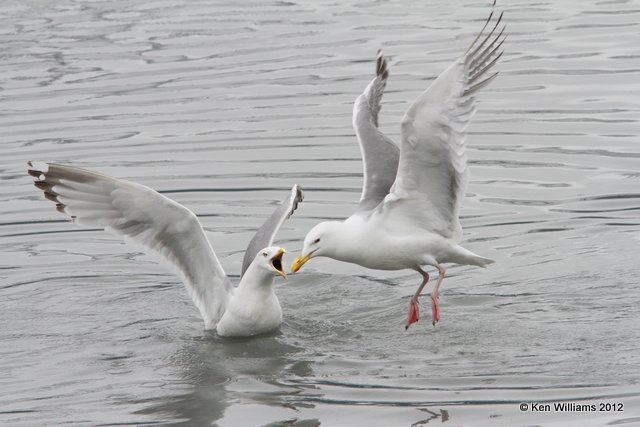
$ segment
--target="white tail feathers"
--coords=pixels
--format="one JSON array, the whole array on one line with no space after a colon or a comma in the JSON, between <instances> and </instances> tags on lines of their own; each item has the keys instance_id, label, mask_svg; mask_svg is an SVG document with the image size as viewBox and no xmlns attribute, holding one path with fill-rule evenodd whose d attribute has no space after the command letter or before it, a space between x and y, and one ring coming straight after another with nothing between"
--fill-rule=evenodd
<instances>
[{"instance_id":1,"label":"white tail feathers","mask_svg":"<svg viewBox=\"0 0 640 427\"><path fill-rule=\"evenodd\" d=\"M460 246L456 246L455 250L455 254L450 261L458 264L467 265L472 265L481 267L485 268L486 266L495 262L494 260L484 257L478 255Z\"/></svg>"},{"instance_id":2,"label":"white tail feathers","mask_svg":"<svg viewBox=\"0 0 640 427\"><path fill-rule=\"evenodd\" d=\"M472 264L481 267L486 268L486 266L495 262L494 260L484 257L476 255L474 255L474 261L476 261Z\"/></svg>"}]
</instances>

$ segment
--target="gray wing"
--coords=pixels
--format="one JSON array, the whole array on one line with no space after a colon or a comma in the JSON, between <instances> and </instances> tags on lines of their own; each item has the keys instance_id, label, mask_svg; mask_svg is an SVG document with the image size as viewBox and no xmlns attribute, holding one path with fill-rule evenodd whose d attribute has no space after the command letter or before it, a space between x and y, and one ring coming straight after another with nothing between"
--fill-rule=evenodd
<instances>
[{"instance_id":1,"label":"gray wing","mask_svg":"<svg viewBox=\"0 0 640 427\"><path fill-rule=\"evenodd\" d=\"M213 329L224 312L231 292L232 287L195 214L183 206L145 186L78 168L40 162L29 162L29 174L35 178L35 186L43 191L46 198L56 203L57 210L70 216L73 221L86 226L98 227L138 244L148 251L158 255L176 269L183 279L188 292L203 318L207 329Z\"/></svg>"},{"instance_id":2,"label":"gray wing","mask_svg":"<svg viewBox=\"0 0 640 427\"><path fill-rule=\"evenodd\" d=\"M381 101L389 74L386 60L379 50L376 62L376 76L368 85L360 96L355 101L353 111L353 125L359 144L363 161L363 169L364 179L362 192L357 212L369 211L376 207L387 195L396 177L399 159L399 150L396 144L378 129L378 114L381 108Z\"/></svg>"},{"instance_id":3,"label":"gray wing","mask_svg":"<svg viewBox=\"0 0 640 427\"><path fill-rule=\"evenodd\" d=\"M303 201L303 193L301 189L298 185L294 185L291 190L288 196L276 209L272 214L258 230L248 245L243 260L241 274L243 276L258 252L263 248L271 246L276 234L286 219L290 217L297 208L299 203Z\"/></svg>"},{"instance_id":4,"label":"gray wing","mask_svg":"<svg viewBox=\"0 0 640 427\"><path fill-rule=\"evenodd\" d=\"M422 93L406 112L401 124L402 140L399 169L393 188L385 204L390 215L397 215L396 222L413 223L425 229L439 233L448 238L459 240L462 232L458 216L461 203L465 193L468 174L465 140L467 127L475 112L475 93L494 79L498 73L486 75L502 54L503 35L505 27L501 25L502 13L495 21L490 31L485 36L485 31L493 16L493 9L482 30L466 52L437 77L427 90Z\"/></svg>"}]
</instances>

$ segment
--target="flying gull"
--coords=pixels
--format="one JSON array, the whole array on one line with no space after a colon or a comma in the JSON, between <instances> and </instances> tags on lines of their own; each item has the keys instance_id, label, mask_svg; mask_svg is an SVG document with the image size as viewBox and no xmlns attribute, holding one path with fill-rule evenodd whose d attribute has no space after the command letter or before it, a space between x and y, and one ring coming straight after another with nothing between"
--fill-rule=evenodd
<instances>
[{"instance_id":1,"label":"flying gull","mask_svg":"<svg viewBox=\"0 0 640 427\"><path fill-rule=\"evenodd\" d=\"M469 251L459 244L462 236L459 214L468 178L467 155L465 145L466 129L475 111L475 94L493 80L498 73L488 73L502 55L505 26L501 24L502 12L495 20L493 9L482 29L465 53L448 67L410 106L401 122L402 143L399 147L378 129L378 113L388 74L386 59L379 52L376 63L376 76L354 103L353 124L363 157L364 181L360 202L355 213L343 222L333 221L319 223L306 235L301 253L290 268L297 272L311 257L328 257L373 269L388 270L412 269L421 274L422 280L409 305L405 328L419 320L418 298L429 279L425 266L437 268L438 277L431 295L433 325L439 320L438 290L445 276L445 262L484 267L494 261Z\"/></svg>"}]
</instances>

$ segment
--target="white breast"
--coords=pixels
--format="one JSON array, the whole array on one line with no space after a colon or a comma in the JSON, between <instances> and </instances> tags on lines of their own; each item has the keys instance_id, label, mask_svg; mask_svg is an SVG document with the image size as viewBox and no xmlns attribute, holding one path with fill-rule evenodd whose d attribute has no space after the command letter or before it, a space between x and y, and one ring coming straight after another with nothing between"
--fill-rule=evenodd
<instances>
[{"instance_id":1,"label":"white breast","mask_svg":"<svg viewBox=\"0 0 640 427\"><path fill-rule=\"evenodd\" d=\"M279 302L271 286L270 287L271 292L235 292L225 312L217 326L217 333L221 336L251 336L265 333L278 328L282 322L282 310Z\"/></svg>"}]
</instances>

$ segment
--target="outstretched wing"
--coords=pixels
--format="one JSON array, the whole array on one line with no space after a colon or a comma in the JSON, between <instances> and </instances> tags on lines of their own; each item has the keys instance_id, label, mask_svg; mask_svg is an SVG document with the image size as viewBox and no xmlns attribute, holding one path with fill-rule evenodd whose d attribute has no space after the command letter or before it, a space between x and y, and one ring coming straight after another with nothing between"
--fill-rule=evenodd
<instances>
[{"instance_id":1,"label":"outstretched wing","mask_svg":"<svg viewBox=\"0 0 640 427\"><path fill-rule=\"evenodd\" d=\"M194 303L201 313L207 329L213 329L224 312L232 287L195 214L188 209L146 186L78 168L43 162L29 162L28 173L35 178L35 186L43 191L46 198L56 203L57 210L70 216L73 221L86 226L99 227L136 243L152 253L158 254L179 272Z\"/></svg>"},{"instance_id":2,"label":"outstretched wing","mask_svg":"<svg viewBox=\"0 0 640 427\"><path fill-rule=\"evenodd\" d=\"M501 25L502 12L485 36L485 31L493 18L493 10L483 28L465 54L448 67L410 107L403 118L401 126L402 142L398 173L391 192L385 203L390 212L450 239L459 240L462 232L458 217L460 206L465 193L468 173L465 143L466 129L475 111L475 93L494 79L498 73L486 75L503 53L501 48L506 36L502 37L506 26Z\"/></svg>"},{"instance_id":3,"label":"outstretched wing","mask_svg":"<svg viewBox=\"0 0 640 427\"><path fill-rule=\"evenodd\" d=\"M395 143L381 132L378 127L378 115L381 108L381 101L389 74L386 60L379 50L376 62L376 76L368 85L360 96L355 101L353 111L353 125L360 147L363 160L364 179L360 202L357 211L362 212L369 211L377 206L387 195L395 179L398 166L399 150Z\"/></svg>"},{"instance_id":4,"label":"outstretched wing","mask_svg":"<svg viewBox=\"0 0 640 427\"><path fill-rule=\"evenodd\" d=\"M294 185L291 190L288 196L276 209L272 214L258 230L250 242L245 252L242 265L241 276L243 276L259 251L264 248L271 246L276 234L285 220L290 217L297 208L299 203L303 201L303 193L301 189L298 185Z\"/></svg>"}]
</instances>

